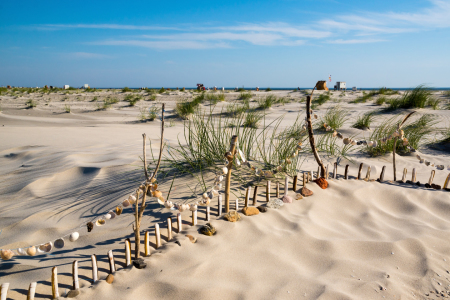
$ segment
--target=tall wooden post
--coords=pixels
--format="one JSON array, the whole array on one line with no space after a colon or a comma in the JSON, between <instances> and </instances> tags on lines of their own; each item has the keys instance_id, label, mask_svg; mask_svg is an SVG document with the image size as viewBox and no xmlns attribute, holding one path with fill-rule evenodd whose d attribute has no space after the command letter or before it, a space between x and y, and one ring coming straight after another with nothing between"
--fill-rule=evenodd
<instances>
[{"instance_id":1,"label":"tall wooden post","mask_svg":"<svg viewBox=\"0 0 450 300\"><path fill-rule=\"evenodd\" d=\"M348 180L348 173L349 165L346 165L345 170L344 179L347 180Z\"/></svg>"},{"instance_id":2,"label":"tall wooden post","mask_svg":"<svg viewBox=\"0 0 450 300\"><path fill-rule=\"evenodd\" d=\"M385 171L386 166L383 166L380 176L379 181L382 182L384 181L384 177Z\"/></svg>"},{"instance_id":3,"label":"tall wooden post","mask_svg":"<svg viewBox=\"0 0 450 300\"><path fill-rule=\"evenodd\" d=\"M297 188L298 175L295 175L293 179L293 190L294 192L298 189Z\"/></svg>"},{"instance_id":4,"label":"tall wooden post","mask_svg":"<svg viewBox=\"0 0 450 300\"><path fill-rule=\"evenodd\" d=\"M93 283L97 282L98 280L98 267L96 255L94 254L95 255L91 255L92 273L92 279Z\"/></svg>"},{"instance_id":5,"label":"tall wooden post","mask_svg":"<svg viewBox=\"0 0 450 300\"><path fill-rule=\"evenodd\" d=\"M169 242L172 238L172 219L173 218L169 217L168 216L167 221L168 240ZM208 207L209 209L209 206Z\"/></svg>"},{"instance_id":6,"label":"tall wooden post","mask_svg":"<svg viewBox=\"0 0 450 300\"><path fill-rule=\"evenodd\" d=\"M72 272L73 286L73 290L79 290L78 272L78 262L79 261L75 260L72 265Z\"/></svg>"},{"instance_id":7,"label":"tall wooden post","mask_svg":"<svg viewBox=\"0 0 450 300\"><path fill-rule=\"evenodd\" d=\"M279 198L280 197L279 192L279 187L280 185L278 181L276 184L276 198Z\"/></svg>"},{"instance_id":8,"label":"tall wooden post","mask_svg":"<svg viewBox=\"0 0 450 300\"><path fill-rule=\"evenodd\" d=\"M155 249L159 248L161 246L161 242L160 231L159 225L157 222L155 225Z\"/></svg>"},{"instance_id":9,"label":"tall wooden post","mask_svg":"<svg viewBox=\"0 0 450 300\"><path fill-rule=\"evenodd\" d=\"M35 292L37 284L37 282L32 282L29 287L27 296L27 300L34 300Z\"/></svg>"},{"instance_id":10,"label":"tall wooden post","mask_svg":"<svg viewBox=\"0 0 450 300\"><path fill-rule=\"evenodd\" d=\"M210 206L207 206L206 208L205 221L209 222L210 220Z\"/></svg>"},{"instance_id":11,"label":"tall wooden post","mask_svg":"<svg viewBox=\"0 0 450 300\"><path fill-rule=\"evenodd\" d=\"M7 294L9 286L9 283L2 283L0 287L0 300L7 300Z\"/></svg>"},{"instance_id":12,"label":"tall wooden post","mask_svg":"<svg viewBox=\"0 0 450 300\"><path fill-rule=\"evenodd\" d=\"M393 165L394 181L396 181L396 163L395 159L396 153L396 146L398 138L397 135L394 139L393 150ZM411 115L415 113L415 111L413 111L408 114L398 126L398 130L399 132L406 121Z\"/></svg>"},{"instance_id":13,"label":"tall wooden post","mask_svg":"<svg viewBox=\"0 0 450 300\"><path fill-rule=\"evenodd\" d=\"M51 280L52 290L52 299L57 299L60 297L58 287L57 271L57 267L56 266L52 268L52 276Z\"/></svg>"},{"instance_id":14,"label":"tall wooden post","mask_svg":"<svg viewBox=\"0 0 450 300\"><path fill-rule=\"evenodd\" d=\"M256 206L257 202L257 194L258 186L255 186L253 196L253 206Z\"/></svg>"},{"instance_id":15,"label":"tall wooden post","mask_svg":"<svg viewBox=\"0 0 450 300\"><path fill-rule=\"evenodd\" d=\"M149 256L150 254L150 232L148 231L145 232L144 241L144 254L145 256Z\"/></svg>"},{"instance_id":16,"label":"tall wooden post","mask_svg":"<svg viewBox=\"0 0 450 300\"><path fill-rule=\"evenodd\" d=\"M115 272L116 270L114 258L112 251L113 250L109 250L108 253L108 257L110 269L110 274L116 273Z\"/></svg>"},{"instance_id":17,"label":"tall wooden post","mask_svg":"<svg viewBox=\"0 0 450 300\"><path fill-rule=\"evenodd\" d=\"M357 180L360 180L361 178L361 172L363 167L363 163L361 163L359 167L358 175L357 176Z\"/></svg>"},{"instance_id":18,"label":"tall wooden post","mask_svg":"<svg viewBox=\"0 0 450 300\"><path fill-rule=\"evenodd\" d=\"M312 151L317 162L320 167L321 171L321 176L324 177L325 173L325 169L317 151L314 138L312 126L311 115L311 96L307 96L306 107L307 127L309 135L309 139Z\"/></svg>"},{"instance_id":19,"label":"tall wooden post","mask_svg":"<svg viewBox=\"0 0 450 300\"><path fill-rule=\"evenodd\" d=\"M333 179L336 179L337 177L337 162L334 163L333 175Z\"/></svg>"},{"instance_id":20,"label":"tall wooden post","mask_svg":"<svg viewBox=\"0 0 450 300\"><path fill-rule=\"evenodd\" d=\"M193 211L192 212L192 226L198 225L197 224L197 210Z\"/></svg>"},{"instance_id":21,"label":"tall wooden post","mask_svg":"<svg viewBox=\"0 0 450 300\"><path fill-rule=\"evenodd\" d=\"M414 184L416 181L416 170L414 167L412 173L412 179L411 180Z\"/></svg>"},{"instance_id":22,"label":"tall wooden post","mask_svg":"<svg viewBox=\"0 0 450 300\"><path fill-rule=\"evenodd\" d=\"M130 264L131 266L131 243L129 239L125 239L125 265L127 268Z\"/></svg>"},{"instance_id":23,"label":"tall wooden post","mask_svg":"<svg viewBox=\"0 0 450 300\"><path fill-rule=\"evenodd\" d=\"M266 202L269 202L270 200L270 182L268 179L266 186Z\"/></svg>"},{"instance_id":24,"label":"tall wooden post","mask_svg":"<svg viewBox=\"0 0 450 300\"><path fill-rule=\"evenodd\" d=\"M244 207L248 207L248 204L251 191L251 187L249 187L251 186L247 187L245 198L245 203Z\"/></svg>"},{"instance_id":25,"label":"tall wooden post","mask_svg":"<svg viewBox=\"0 0 450 300\"><path fill-rule=\"evenodd\" d=\"M177 216L177 231L179 234L182 230L182 224L181 213L178 213Z\"/></svg>"},{"instance_id":26,"label":"tall wooden post","mask_svg":"<svg viewBox=\"0 0 450 300\"><path fill-rule=\"evenodd\" d=\"M228 213L230 209L229 207L230 205L230 195L231 175L233 163L233 159L236 151L236 145L238 138L235 134L231 139L230 146L230 150L225 155L228 161L227 169L228 169L226 176L225 189L225 212Z\"/></svg>"},{"instance_id":27,"label":"tall wooden post","mask_svg":"<svg viewBox=\"0 0 450 300\"><path fill-rule=\"evenodd\" d=\"M220 216L221 215L223 210L222 205L223 205L222 200L222 195L218 195L218 209L217 216Z\"/></svg>"},{"instance_id":28,"label":"tall wooden post","mask_svg":"<svg viewBox=\"0 0 450 300\"><path fill-rule=\"evenodd\" d=\"M402 182L405 183L406 181L407 172L407 168L404 168L402 179Z\"/></svg>"}]
</instances>

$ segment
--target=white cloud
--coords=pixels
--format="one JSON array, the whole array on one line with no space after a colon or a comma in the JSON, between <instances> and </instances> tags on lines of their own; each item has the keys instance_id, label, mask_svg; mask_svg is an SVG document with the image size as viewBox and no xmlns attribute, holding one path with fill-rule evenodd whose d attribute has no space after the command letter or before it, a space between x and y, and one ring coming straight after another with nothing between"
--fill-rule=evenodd
<instances>
[{"instance_id":1,"label":"white cloud","mask_svg":"<svg viewBox=\"0 0 450 300\"><path fill-rule=\"evenodd\" d=\"M106 55L97 53L81 52L73 52L69 53L66 53L62 55L66 58L85 59L98 59L111 58L111 56Z\"/></svg>"},{"instance_id":2,"label":"white cloud","mask_svg":"<svg viewBox=\"0 0 450 300\"><path fill-rule=\"evenodd\" d=\"M327 41L327 43L336 44L357 44L370 43L383 42L387 40L379 39L350 39L346 40L340 39L335 40Z\"/></svg>"}]
</instances>

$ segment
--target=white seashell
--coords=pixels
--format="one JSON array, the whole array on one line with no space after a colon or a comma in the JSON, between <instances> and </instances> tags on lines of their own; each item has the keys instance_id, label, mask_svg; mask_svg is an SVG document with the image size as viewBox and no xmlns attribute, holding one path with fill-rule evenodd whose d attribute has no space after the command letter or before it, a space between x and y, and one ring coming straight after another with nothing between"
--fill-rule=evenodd
<instances>
[{"instance_id":1,"label":"white seashell","mask_svg":"<svg viewBox=\"0 0 450 300\"><path fill-rule=\"evenodd\" d=\"M27 248L26 253L30 256L34 256L36 253L36 247L34 246L30 246L32 247Z\"/></svg>"},{"instance_id":2,"label":"white seashell","mask_svg":"<svg viewBox=\"0 0 450 300\"><path fill-rule=\"evenodd\" d=\"M185 206L183 205L178 205L178 209L181 213L182 212L185 210Z\"/></svg>"},{"instance_id":3,"label":"white seashell","mask_svg":"<svg viewBox=\"0 0 450 300\"><path fill-rule=\"evenodd\" d=\"M238 166L242 165L241 164L238 158L236 156L236 165Z\"/></svg>"},{"instance_id":4,"label":"white seashell","mask_svg":"<svg viewBox=\"0 0 450 300\"><path fill-rule=\"evenodd\" d=\"M183 204L184 208L184 210L189 210L190 209L190 205L188 204Z\"/></svg>"},{"instance_id":5,"label":"white seashell","mask_svg":"<svg viewBox=\"0 0 450 300\"><path fill-rule=\"evenodd\" d=\"M356 141L352 140L351 143L352 145L356 145L358 143Z\"/></svg>"},{"instance_id":6,"label":"white seashell","mask_svg":"<svg viewBox=\"0 0 450 300\"><path fill-rule=\"evenodd\" d=\"M134 195L130 195L128 199L129 200L134 201L132 202L136 201L136 197Z\"/></svg>"},{"instance_id":7,"label":"white seashell","mask_svg":"<svg viewBox=\"0 0 450 300\"><path fill-rule=\"evenodd\" d=\"M444 170L445 166L443 165L439 165L435 167L439 170Z\"/></svg>"},{"instance_id":8,"label":"white seashell","mask_svg":"<svg viewBox=\"0 0 450 300\"><path fill-rule=\"evenodd\" d=\"M72 243L73 242L75 241L79 238L79 234L78 232L74 232L70 234L69 239Z\"/></svg>"},{"instance_id":9,"label":"white seashell","mask_svg":"<svg viewBox=\"0 0 450 300\"><path fill-rule=\"evenodd\" d=\"M133 205L137 202L134 200L128 200L128 201L130 205Z\"/></svg>"},{"instance_id":10,"label":"white seashell","mask_svg":"<svg viewBox=\"0 0 450 300\"><path fill-rule=\"evenodd\" d=\"M228 168L227 167L223 167L222 170L224 175L225 173L225 176L228 172Z\"/></svg>"},{"instance_id":11,"label":"white seashell","mask_svg":"<svg viewBox=\"0 0 450 300\"><path fill-rule=\"evenodd\" d=\"M108 213L111 217L111 219L114 219L116 215L113 211L111 211Z\"/></svg>"},{"instance_id":12,"label":"white seashell","mask_svg":"<svg viewBox=\"0 0 450 300\"><path fill-rule=\"evenodd\" d=\"M189 210L192 211L196 211L198 207L197 205L193 204L191 204Z\"/></svg>"},{"instance_id":13,"label":"white seashell","mask_svg":"<svg viewBox=\"0 0 450 300\"><path fill-rule=\"evenodd\" d=\"M161 205L164 205L165 201L163 199L159 198L157 198L157 202Z\"/></svg>"},{"instance_id":14,"label":"white seashell","mask_svg":"<svg viewBox=\"0 0 450 300\"><path fill-rule=\"evenodd\" d=\"M373 141L369 141L367 144L367 146L372 147L373 145Z\"/></svg>"},{"instance_id":15,"label":"white seashell","mask_svg":"<svg viewBox=\"0 0 450 300\"><path fill-rule=\"evenodd\" d=\"M111 219L111 215L109 213L104 215L104 219L108 220Z\"/></svg>"},{"instance_id":16,"label":"white seashell","mask_svg":"<svg viewBox=\"0 0 450 300\"><path fill-rule=\"evenodd\" d=\"M8 249L3 249L2 251L1 249L0 255L3 260L7 260L11 259L14 255L14 252ZM2 298L3 296L3 289L2 291Z\"/></svg>"},{"instance_id":17,"label":"white seashell","mask_svg":"<svg viewBox=\"0 0 450 300\"><path fill-rule=\"evenodd\" d=\"M373 148L377 147L378 143L377 145L377 141L373 141L372 147L375 147Z\"/></svg>"},{"instance_id":18,"label":"white seashell","mask_svg":"<svg viewBox=\"0 0 450 300\"><path fill-rule=\"evenodd\" d=\"M219 182L223 181L224 178L221 174L218 178Z\"/></svg>"},{"instance_id":19,"label":"white seashell","mask_svg":"<svg viewBox=\"0 0 450 300\"><path fill-rule=\"evenodd\" d=\"M336 132L338 131L334 131L332 135L334 137L336 137L338 133Z\"/></svg>"},{"instance_id":20,"label":"white seashell","mask_svg":"<svg viewBox=\"0 0 450 300\"><path fill-rule=\"evenodd\" d=\"M344 144L347 145L352 141L348 138L344 138L343 141Z\"/></svg>"},{"instance_id":21,"label":"white seashell","mask_svg":"<svg viewBox=\"0 0 450 300\"><path fill-rule=\"evenodd\" d=\"M218 196L219 194L219 192L217 190L213 189L211 191L213 196Z\"/></svg>"},{"instance_id":22,"label":"white seashell","mask_svg":"<svg viewBox=\"0 0 450 300\"><path fill-rule=\"evenodd\" d=\"M164 204L165 208L170 209L174 206L172 202L170 201L165 201Z\"/></svg>"},{"instance_id":23,"label":"white seashell","mask_svg":"<svg viewBox=\"0 0 450 300\"><path fill-rule=\"evenodd\" d=\"M206 193L207 192L203 193L202 197L204 198L202 199L207 199L208 198L208 194Z\"/></svg>"},{"instance_id":24,"label":"white seashell","mask_svg":"<svg viewBox=\"0 0 450 300\"><path fill-rule=\"evenodd\" d=\"M99 219L96 221L96 225L98 226L102 226L107 222L103 219Z\"/></svg>"},{"instance_id":25,"label":"white seashell","mask_svg":"<svg viewBox=\"0 0 450 300\"><path fill-rule=\"evenodd\" d=\"M124 200L122 203L123 207L128 207L130 204L129 200Z\"/></svg>"},{"instance_id":26,"label":"white seashell","mask_svg":"<svg viewBox=\"0 0 450 300\"><path fill-rule=\"evenodd\" d=\"M18 248L20 249L17 249L17 251L19 255L27 255L26 251L22 248Z\"/></svg>"}]
</instances>

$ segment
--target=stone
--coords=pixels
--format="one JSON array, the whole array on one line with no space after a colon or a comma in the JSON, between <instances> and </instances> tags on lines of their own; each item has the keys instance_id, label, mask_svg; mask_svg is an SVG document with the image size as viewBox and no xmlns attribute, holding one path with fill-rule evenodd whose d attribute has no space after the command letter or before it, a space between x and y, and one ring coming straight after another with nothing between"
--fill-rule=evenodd
<instances>
[{"instance_id":1,"label":"stone","mask_svg":"<svg viewBox=\"0 0 450 300\"><path fill-rule=\"evenodd\" d=\"M296 196L297 197L294 199L299 200L303 199L303 197L300 193L297 193Z\"/></svg>"},{"instance_id":2,"label":"stone","mask_svg":"<svg viewBox=\"0 0 450 300\"><path fill-rule=\"evenodd\" d=\"M77 289L78 290L70 290L67 295L67 298L73 298L79 295L80 293L81 292Z\"/></svg>"},{"instance_id":3,"label":"stone","mask_svg":"<svg viewBox=\"0 0 450 300\"><path fill-rule=\"evenodd\" d=\"M273 198L268 202L267 207L275 209L277 209L284 205L284 202L282 200L275 198Z\"/></svg>"},{"instance_id":4,"label":"stone","mask_svg":"<svg viewBox=\"0 0 450 300\"><path fill-rule=\"evenodd\" d=\"M302 187L301 191L300 192L303 197L308 197L314 194L313 193L313 192L307 188L306 187Z\"/></svg>"},{"instance_id":5,"label":"stone","mask_svg":"<svg viewBox=\"0 0 450 300\"><path fill-rule=\"evenodd\" d=\"M436 184L431 184L431 186L433 189L440 190L441 188L441 186Z\"/></svg>"},{"instance_id":6,"label":"stone","mask_svg":"<svg viewBox=\"0 0 450 300\"><path fill-rule=\"evenodd\" d=\"M240 220L241 218L238 212L236 211L229 211L228 213L224 215L224 218L229 221L232 222L236 222Z\"/></svg>"},{"instance_id":7,"label":"stone","mask_svg":"<svg viewBox=\"0 0 450 300\"><path fill-rule=\"evenodd\" d=\"M260 211L255 207L244 207L242 210L243 214L247 216L250 216L259 214Z\"/></svg>"},{"instance_id":8,"label":"stone","mask_svg":"<svg viewBox=\"0 0 450 300\"><path fill-rule=\"evenodd\" d=\"M408 184L412 184L414 183L410 180L407 180L406 183Z\"/></svg>"},{"instance_id":9,"label":"stone","mask_svg":"<svg viewBox=\"0 0 450 300\"><path fill-rule=\"evenodd\" d=\"M214 235L216 233L216 229L209 223L207 223L207 224L203 226L200 230L200 234L201 233L205 235L210 236Z\"/></svg>"},{"instance_id":10,"label":"stone","mask_svg":"<svg viewBox=\"0 0 450 300\"><path fill-rule=\"evenodd\" d=\"M418 180L415 184L418 186L421 186L421 184Z\"/></svg>"},{"instance_id":11,"label":"stone","mask_svg":"<svg viewBox=\"0 0 450 300\"><path fill-rule=\"evenodd\" d=\"M188 234L188 235L185 236L188 237L191 243L196 243L197 239L193 236Z\"/></svg>"},{"instance_id":12,"label":"stone","mask_svg":"<svg viewBox=\"0 0 450 300\"><path fill-rule=\"evenodd\" d=\"M431 188L431 185L427 183L425 185L426 188Z\"/></svg>"},{"instance_id":13,"label":"stone","mask_svg":"<svg viewBox=\"0 0 450 300\"><path fill-rule=\"evenodd\" d=\"M291 199L293 198L287 195L284 196L280 199L285 203L292 203L293 200Z\"/></svg>"},{"instance_id":14,"label":"stone","mask_svg":"<svg viewBox=\"0 0 450 300\"><path fill-rule=\"evenodd\" d=\"M140 258L138 259L133 261L133 266L138 269L144 269L147 265L142 258Z\"/></svg>"},{"instance_id":15,"label":"stone","mask_svg":"<svg viewBox=\"0 0 450 300\"><path fill-rule=\"evenodd\" d=\"M113 274L109 274L106 279L106 281L108 284L112 284L114 280L114 276Z\"/></svg>"},{"instance_id":16,"label":"stone","mask_svg":"<svg viewBox=\"0 0 450 300\"><path fill-rule=\"evenodd\" d=\"M257 208L260 212L264 213L267 212L268 208L267 210L267 207L263 206L258 206Z\"/></svg>"},{"instance_id":17,"label":"stone","mask_svg":"<svg viewBox=\"0 0 450 300\"><path fill-rule=\"evenodd\" d=\"M326 189L328 187L328 183L326 179L322 177L319 178L313 181L317 184L317 185L323 189Z\"/></svg>"}]
</instances>

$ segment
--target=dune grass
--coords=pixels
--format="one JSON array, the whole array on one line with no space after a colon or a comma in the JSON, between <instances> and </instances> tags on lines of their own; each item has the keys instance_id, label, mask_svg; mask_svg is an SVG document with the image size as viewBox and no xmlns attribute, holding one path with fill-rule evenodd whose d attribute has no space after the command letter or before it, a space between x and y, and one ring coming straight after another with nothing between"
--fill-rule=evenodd
<instances>
[{"instance_id":1,"label":"dune grass","mask_svg":"<svg viewBox=\"0 0 450 300\"><path fill-rule=\"evenodd\" d=\"M268 96L260 98L257 99L258 107L260 109L267 109L273 106L277 101L277 97L274 95L268 95Z\"/></svg>"},{"instance_id":2,"label":"dune grass","mask_svg":"<svg viewBox=\"0 0 450 300\"><path fill-rule=\"evenodd\" d=\"M398 98L392 99L388 102L389 106L388 106L387 110L394 110L402 108L408 109L409 108L424 108L431 99L431 90L424 85L420 85L410 91L407 91L403 96Z\"/></svg>"},{"instance_id":3,"label":"dune grass","mask_svg":"<svg viewBox=\"0 0 450 300\"><path fill-rule=\"evenodd\" d=\"M269 92L273 90L269 87L264 90L267 92Z\"/></svg>"},{"instance_id":4,"label":"dune grass","mask_svg":"<svg viewBox=\"0 0 450 300\"><path fill-rule=\"evenodd\" d=\"M318 107L322 105L331 99L329 94L322 94L318 97L312 100L311 107L312 109L316 109Z\"/></svg>"},{"instance_id":5,"label":"dune grass","mask_svg":"<svg viewBox=\"0 0 450 300\"><path fill-rule=\"evenodd\" d=\"M154 106L149 108L144 107L139 109L140 110L140 114L138 117L139 120L144 121L154 121L157 117L157 115L161 108Z\"/></svg>"},{"instance_id":6,"label":"dune grass","mask_svg":"<svg viewBox=\"0 0 450 300\"><path fill-rule=\"evenodd\" d=\"M205 97L205 99L209 101L213 104L217 104L220 101L225 101L225 97L223 93L213 94L215 93L207 93Z\"/></svg>"},{"instance_id":7,"label":"dune grass","mask_svg":"<svg viewBox=\"0 0 450 300\"><path fill-rule=\"evenodd\" d=\"M324 123L331 127L332 129L337 130L342 127L345 122L347 119L346 114L348 113L343 109L338 105L333 107L328 108L324 116L320 118L320 121L318 122L317 129L323 131L327 129L324 127Z\"/></svg>"},{"instance_id":8,"label":"dune grass","mask_svg":"<svg viewBox=\"0 0 450 300\"><path fill-rule=\"evenodd\" d=\"M240 97L239 97L241 100L250 99L252 98L252 96L251 92L241 92L240 95Z\"/></svg>"},{"instance_id":9,"label":"dune grass","mask_svg":"<svg viewBox=\"0 0 450 300\"><path fill-rule=\"evenodd\" d=\"M363 114L359 115L356 121L352 126L353 128L362 129L370 129L370 126L374 118L374 113L373 111L371 112L367 112Z\"/></svg>"},{"instance_id":10,"label":"dune grass","mask_svg":"<svg viewBox=\"0 0 450 300\"><path fill-rule=\"evenodd\" d=\"M121 91L122 91L122 93L133 91L128 87L124 87Z\"/></svg>"},{"instance_id":11,"label":"dune grass","mask_svg":"<svg viewBox=\"0 0 450 300\"><path fill-rule=\"evenodd\" d=\"M196 97L191 101L184 100L180 102L177 103L175 109L176 115L185 120L189 120L190 116L194 114L203 100L204 98L204 93L202 93L202 94Z\"/></svg>"},{"instance_id":12,"label":"dune grass","mask_svg":"<svg viewBox=\"0 0 450 300\"><path fill-rule=\"evenodd\" d=\"M264 112L258 111L250 111L245 114L245 118L243 124L244 127L247 127L257 129L259 126L260 121L262 120L265 115Z\"/></svg>"},{"instance_id":13,"label":"dune grass","mask_svg":"<svg viewBox=\"0 0 450 300\"><path fill-rule=\"evenodd\" d=\"M381 96L379 97L378 97L375 103L377 104L375 105L382 105L388 101L388 100L385 96Z\"/></svg>"},{"instance_id":14,"label":"dune grass","mask_svg":"<svg viewBox=\"0 0 450 300\"><path fill-rule=\"evenodd\" d=\"M27 108L31 108L31 109L36 107L37 106L37 102L35 100L31 99L29 99L29 101L28 99L26 103L25 103Z\"/></svg>"},{"instance_id":15,"label":"dune grass","mask_svg":"<svg viewBox=\"0 0 450 300\"><path fill-rule=\"evenodd\" d=\"M427 107L428 106L432 107L433 110L439 110L440 99L434 98L430 98L427 103Z\"/></svg>"},{"instance_id":16,"label":"dune grass","mask_svg":"<svg viewBox=\"0 0 450 300\"><path fill-rule=\"evenodd\" d=\"M70 106L66 104L64 108L64 110L66 113L70 113L71 111L71 110Z\"/></svg>"}]
</instances>

